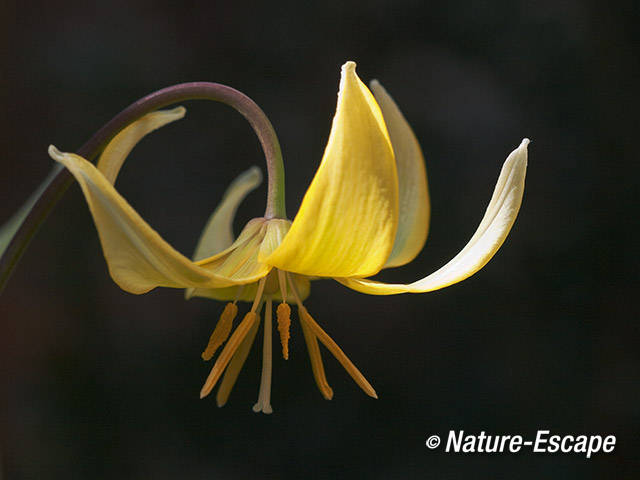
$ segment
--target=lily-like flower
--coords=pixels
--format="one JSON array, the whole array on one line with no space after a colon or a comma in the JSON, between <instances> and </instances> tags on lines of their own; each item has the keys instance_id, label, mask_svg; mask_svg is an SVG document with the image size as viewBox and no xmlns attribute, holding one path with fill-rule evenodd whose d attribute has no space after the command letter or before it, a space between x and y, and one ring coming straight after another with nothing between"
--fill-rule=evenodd
<instances>
[{"instance_id":1,"label":"lily-like flower","mask_svg":"<svg viewBox=\"0 0 640 480\"><path fill-rule=\"evenodd\" d=\"M408 264L421 250L427 238L430 212L425 166L420 146L399 108L378 82L372 82L370 91L357 77L353 61L343 65L336 113L322 161L293 221L286 219L283 208L267 209L270 215L250 220L236 239L231 227L238 204L261 182L261 172L256 166L239 176L232 184L205 227L192 260L179 253L157 234L115 190L114 184L120 168L131 149L145 134L185 115L182 108L150 113L118 134L104 150L96 166L76 155L50 147L50 155L74 175L83 191L96 224L109 270L114 281L125 291L140 294L159 286L186 289L186 297L198 296L228 301L202 356L207 361L224 345L199 395L207 396L221 379L216 401L220 407L225 404L256 336L263 314L264 326L262 379L255 410L271 414L272 339L273 301L277 302L276 315L284 359L288 357L288 346L291 311L289 304L295 302L317 387L327 400L334 396L326 378L318 342L319 340L335 357L367 395L378 398L372 386L304 307L311 280L329 277L356 291L377 295L429 292L462 281L477 272L492 258L506 238L516 218L522 200L527 161L527 138L507 157L482 221L465 247L439 270L410 284L386 284L369 278L383 269ZM251 301L251 307L231 335L238 301Z\"/></svg>"}]
</instances>

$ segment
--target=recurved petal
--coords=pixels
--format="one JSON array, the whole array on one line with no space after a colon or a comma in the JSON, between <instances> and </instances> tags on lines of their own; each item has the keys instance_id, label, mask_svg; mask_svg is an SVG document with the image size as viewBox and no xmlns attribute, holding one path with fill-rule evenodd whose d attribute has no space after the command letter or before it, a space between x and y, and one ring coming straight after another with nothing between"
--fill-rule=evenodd
<instances>
[{"instance_id":1,"label":"recurved petal","mask_svg":"<svg viewBox=\"0 0 640 480\"><path fill-rule=\"evenodd\" d=\"M254 166L239 175L228 187L220 203L208 220L200 237L193 256L194 261L201 260L222 251L231 245L234 241L233 228L233 221L239 205L250 192L259 186L262 180L262 173L258 167Z\"/></svg>"},{"instance_id":2,"label":"recurved petal","mask_svg":"<svg viewBox=\"0 0 640 480\"><path fill-rule=\"evenodd\" d=\"M320 165L289 231L280 245L264 262L287 271L314 276L366 276L375 274L382 268L392 249L398 223L398 182L392 148L382 114L373 96L355 73L355 63L349 61L343 66L337 108L328 142Z\"/></svg>"},{"instance_id":3,"label":"recurved petal","mask_svg":"<svg viewBox=\"0 0 640 480\"><path fill-rule=\"evenodd\" d=\"M396 267L407 263L414 259L424 246L428 234L430 211L430 207L425 164L421 148L410 126L395 102L387 92L377 80L373 80L370 84L371 90L381 109L390 137L395 156L399 186L399 222L392 251L383 268Z\"/></svg>"},{"instance_id":4,"label":"recurved petal","mask_svg":"<svg viewBox=\"0 0 640 480\"><path fill-rule=\"evenodd\" d=\"M478 271L492 258L505 240L517 216L523 196L527 162L527 146L530 140L524 139L518 148L509 155L503 166L490 202L483 218L475 233L465 247L451 260L437 271L422 279L409 284L387 284L368 279L340 278L336 280L348 287L360 292L377 295L384 295L404 293L420 293L436 290L464 280Z\"/></svg>"},{"instance_id":5,"label":"recurved petal","mask_svg":"<svg viewBox=\"0 0 640 480\"><path fill-rule=\"evenodd\" d=\"M145 115L125 128L120 132L111 140L103 151L97 163L97 167L111 184L114 184L118 174L124 162L131 151L142 138L153 131L167 124L184 117L186 110L184 107L177 107L170 110L159 110Z\"/></svg>"},{"instance_id":6,"label":"recurved petal","mask_svg":"<svg viewBox=\"0 0 640 480\"><path fill-rule=\"evenodd\" d=\"M198 241L193 257L195 261L201 260L223 251L234 244L233 223L237 209L246 196L262 182L262 174L260 169L254 166L239 175L228 187L220 203L208 220ZM189 299L193 296L203 296L196 293L190 288L185 291L185 298Z\"/></svg>"},{"instance_id":7,"label":"recurved petal","mask_svg":"<svg viewBox=\"0 0 640 480\"><path fill-rule=\"evenodd\" d=\"M144 293L158 286L181 288L190 287L213 288L227 287L239 283L195 264L174 249L153 230L113 187L109 181L89 162L75 154L63 153L51 146L48 151L52 158L66 166L80 184L94 219L111 276L120 287L128 292L137 294Z\"/></svg>"}]
</instances>

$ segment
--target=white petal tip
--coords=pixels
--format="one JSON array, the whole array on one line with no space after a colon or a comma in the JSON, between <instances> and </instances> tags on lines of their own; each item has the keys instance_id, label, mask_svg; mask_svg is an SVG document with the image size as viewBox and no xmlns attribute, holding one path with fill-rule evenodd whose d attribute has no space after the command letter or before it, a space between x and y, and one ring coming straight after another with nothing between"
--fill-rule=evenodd
<instances>
[{"instance_id":1,"label":"white petal tip","mask_svg":"<svg viewBox=\"0 0 640 480\"><path fill-rule=\"evenodd\" d=\"M345 75L348 73L355 73L356 63L353 61L347 61L342 67L342 74Z\"/></svg>"},{"instance_id":2,"label":"white petal tip","mask_svg":"<svg viewBox=\"0 0 640 480\"><path fill-rule=\"evenodd\" d=\"M529 138L524 138L521 143L520 146L521 147L527 147L531 141Z\"/></svg>"},{"instance_id":3,"label":"white petal tip","mask_svg":"<svg viewBox=\"0 0 640 480\"><path fill-rule=\"evenodd\" d=\"M59 162L64 158L64 154L53 145L48 146L48 153L51 158Z\"/></svg>"}]
</instances>

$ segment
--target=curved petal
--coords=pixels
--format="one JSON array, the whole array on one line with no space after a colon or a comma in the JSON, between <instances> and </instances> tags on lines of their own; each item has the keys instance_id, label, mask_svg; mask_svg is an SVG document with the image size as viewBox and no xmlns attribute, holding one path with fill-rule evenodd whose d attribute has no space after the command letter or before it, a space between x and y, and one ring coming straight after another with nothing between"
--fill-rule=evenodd
<instances>
[{"instance_id":1,"label":"curved petal","mask_svg":"<svg viewBox=\"0 0 640 480\"><path fill-rule=\"evenodd\" d=\"M170 110L159 110L145 115L122 130L110 141L103 151L97 163L97 167L111 184L114 184L121 167L131 151L135 146L143 137L157 129L167 124L184 117L186 110L184 107L177 107Z\"/></svg>"},{"instance_id":2,"label":"curved petal","mask_svg":"<svg viewBox=\"0 0 640 480\"><path fill-rule=\"evenodd\" d=\"M201 260L224 250L231 246L234 242L233 227L233 222L237 209L246 196L262 182L262 174L260 169L254 166L239 175L228 187L220 203L208 220L198 241L193 257L195 261ZM185 298L189 299L193 296L204 296L195 293L193 287L185 290Z\"/></svg>"},{"instance_id":3,"label":"curved petal","mask_svg":"<svg viewBox=\"0 0 640 480\"><path fill-rule=\"evenodd\" d=\"M464 248L449 262L431 275L410 284L388 284L366 279L337 278L336 280L348 287L360 292L377 295L384 295L404 293L420 293L436 290L464 280L478 271L492 258L505 240L517 216L522 200L527 163L527 146L530 140L524 139L519 147L509 155L503 166L492 197L481 223L473 236Z\"/></svg>"},{"instance_id":4,"label":"curved petal","mask_svg":"<svg viewBox=\"0 0 640 480\"><path fill-rule=\"evenodd\" d=\"M375 274L382 268L392 249L398 223L398 181L393 153L384 120L375 99L355 73L355 63L347 62L343 67L336 114L321 164L304 198L290 230L279 247L262 261L287 271L314 276L366 276Z\"/></svg>"},{"instance_id":5,"label":"curved petal","mask_svg":"<svg viewBox=\"0 0 640 480\"><path fill-rule=\"evenodd\" d=\"M181 288L190 287L217 288L256 281L255 277L243 278L236 274L231 278L195 264L174 249L153 230L112 186L110 182L89 162L74 154L60 152L51 145L48 152L52 158L66 166L80 184L94 219L112 278L123 289L131 293L144 293L158 286Z\"/></svg>"},{"instance_id":6,"label":"curved petal","mask_svg":"<svg viewBox=\"0 0 640 480\"><path fill-rule=\"evenodd\" d=\"M390 137L395 156L399 186L399 222L392 251L384 266L388 268L403 265L413 260L422 249L427 239L430 215L430 208L425 163L420 146L410 126L395 102L378 81L374 79L370 84L371 90L381 109Z\"/></svg>"},{"instance_id":7,"label":"curved petal","mask_svg":"<svg viewBox=\"0 0 640 480\"><path fill-rule=\"evenodd\" d=\"M220 203L208 220L199 239L193 257L194 261L200 260L222 251L231 245L234 241L233 228L233 222L237 209L246 196L253 190L259 186L262 181L262 172L258 167L254 166L239 175L228 187Z\"/></svg>"}]
</instances>

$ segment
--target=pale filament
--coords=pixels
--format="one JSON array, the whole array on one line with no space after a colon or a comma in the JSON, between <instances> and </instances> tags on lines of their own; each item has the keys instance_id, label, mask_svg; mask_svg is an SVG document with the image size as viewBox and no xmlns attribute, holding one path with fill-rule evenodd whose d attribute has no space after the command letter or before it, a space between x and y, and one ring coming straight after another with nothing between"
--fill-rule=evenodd
<instances>
[{"instance_id":1,"label":"pale filament","mask_svg":"<svg viewBox=\"0 0 640 480\"><path fill-rule=\"evenodd\" d=\"M246 285L242 284L244 285L241 285L237 288L235 297L233 302L234 306L238 301L240 297L244 291Z\"/></svg>"},{"instance_id":2,"label":"pale filament","mask_svg":"<svg viewBox=\"0 0 640 480\"><path fill-rule=\"evenodd\" d=\"M259 281L256 295L254 301L252 305L251 312L255 312L261 301L266 281L266 277L264 277Z\"/></svg>"},{"instance_id":3,"label":"pale filament","mask_svg":"<svg viewBox=\"0 0 640 480\"><path fill-rule=\"evenodd\" d=\"M282 297L282 301L283 303L287 303L287 280L285 274L285 272L279 269L277 271L279 284L281 292Z\"/></svg>"},{"instance_id":4,"label":"pale filament","mask_svg":"<svg viewBox=\"0 0 640 480\"><path fill-rule=\"evenodd\" d=\"M263 352L263 361L260 388L257 402L253 407L254 412L262 412L266 414L271 414L273 410L270 403L272 368L272 301L271 296L267 296L265 308Z\"/></svg>"}]
</instances>

